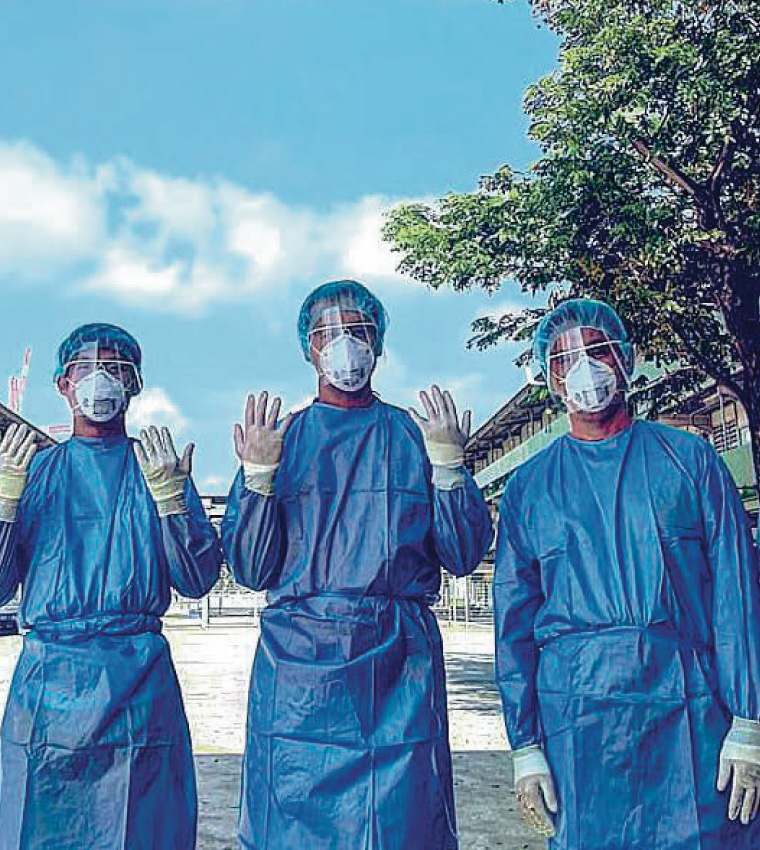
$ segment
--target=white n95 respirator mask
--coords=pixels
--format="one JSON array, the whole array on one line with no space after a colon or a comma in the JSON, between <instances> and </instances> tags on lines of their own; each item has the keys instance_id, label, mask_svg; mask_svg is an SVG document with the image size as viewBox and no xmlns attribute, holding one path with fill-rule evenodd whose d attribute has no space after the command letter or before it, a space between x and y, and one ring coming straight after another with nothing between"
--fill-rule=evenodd
<instances>
[{"instance_id":1,"label":"white n95 respirator mask","mask_svg":"<svg viewBox=\"0 0 760 850\"><path fill-rule=\"evenodd\" d=\"M319 354L319 372L330 385L345 392L356 392L366 385L372 373L375 363L375 355L372 347L366 342L355 338L347 334L344 334L326 344Z\"/></svg>"},{"instance_id":2,"label":"white n95 respirator mask","mask_svg":"<svg viewBox=\"0 0 760 850\"><path fill-rule=\"evenodd\" d=\"M127 393L123 383L101 369L97 369L74 384L75 390L76 408L88 419L96 423L104 423L112 420L127 407Z\"/></svg>"},{"instance_id":3,"label":"white n95 respirator mask","mask_svg":"<svg viewBox=\"0 0 760 850\"><path fill-rule=\"evenodd\" d=\"M588 356L585 352L580 354L578 360L570 369L564 378L566 401L570 407L581 412L594 413L599 412L609 406L618 391L618 379L614 370L608 364Z\"/></svg>"}]
</instances>

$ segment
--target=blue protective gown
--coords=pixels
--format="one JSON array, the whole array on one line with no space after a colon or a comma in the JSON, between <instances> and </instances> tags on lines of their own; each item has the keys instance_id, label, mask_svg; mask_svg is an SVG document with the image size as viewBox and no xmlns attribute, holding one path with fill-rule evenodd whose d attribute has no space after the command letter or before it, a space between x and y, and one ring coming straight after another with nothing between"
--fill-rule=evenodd
<instances>
[{"instance_id":1,"label":"blue protective gown","mask_svg":"<svg viewBox=\"0 0 760 850\"><path fill-rule=\"evenodd\" d=\"M472 572L488 548L493 534L487 507L471 477L450 492L434 488L421 434L406 412L376 400L369 408L345 410L318 402L296 415L286 434L273 497L265 497L246 490L240 473L232 488L222 528L223 544L237 580L248 587L270 590L252 673L243 779L240 832L243 847L258 850L401 850L453 850L457 847L442 647L437 623L428 606L439 591L441 564L457 576Z\"/></svg>"},{"instance_id":2,"label":"blue protective gown","mask_svg":"<svg viewBox=\"0 0 760 850\"><path fill-rule=\"evenodd\" d=\"M760 847L760 821L748 828L727 821L727 795L715 791L719 750L733 715L760 721L760 589L755 554L741 500L723 462L704 439L655 423L639 422L608 440L587 443L564 435L518 469L508 483L501 504L494 587L497 636L497 674L511 746L518 748L539 743L544 749L557 786L560 811L552 847L578 850L722 850Z\"/></svg>"},{"instance_id":3,"label":"blue protective gown","mask_svg":"<svg viewBox=\"0 0 760 850\"><path fill-rule=\"evenodd\" d=\"M13 678L0 735L0 850L191 850L195 845L196 791L189 733L178 683L159 619L170 603L170 587L195 598L210 590L218 576L221 558L218 541L191 481L185 488L189 513L160 519L127 437L98 439L74 438L41 453L34 459L15 524L0 522L0 604L11 597L20 583L24 592L19 616L27 633Z\"/></svg>"}]
</instances>

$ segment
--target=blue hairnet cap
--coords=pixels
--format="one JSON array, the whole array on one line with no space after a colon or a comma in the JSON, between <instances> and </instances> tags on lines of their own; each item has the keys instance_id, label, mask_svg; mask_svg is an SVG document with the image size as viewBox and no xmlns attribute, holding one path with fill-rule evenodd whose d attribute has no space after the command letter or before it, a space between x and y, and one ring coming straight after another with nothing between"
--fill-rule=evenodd
<instances>
[{"instance_id":1,"label":"blue hairnet cap","mask_svg":"<svg viewBox=\"0 0 760 850\"><path fill-rule=\"evenodd\" d=\"M56 369L54 375L54 380L63 375L68 364L77 358L80 353L93 346L101 349L105 348L115 352L120 358L133 364L138 377L142 384L141 364L142 360L141 349L135 338L129 332L118 326L106 323L88 323L77 328L65 338L58 348Z\"/></svg>"},{"instance_id":2,"label":"blue hairnet cap","mask_svg":"<svg viewBox=\"0 0 760 850\"><path fill-rule=\"evenodd\" d=\"M605 333L609 339L618 341L624 368L629 376L633 373L635 360L633 348L621 319L611 306L601 301L592 299L570 299L561 303L553 310L543 317L534 335L532 349L533 357L541 366L542 370L546 373L548 356L558 336L567 331L585 327L594 329Z\"/></svg>"},{"instance_id":3,"label":"blue hairnet cap","mask_svg":"<svg viewBox=\"0 0 760 850\"><path fill-rule=\"evenodd\" d=\"M388 322L387 313L377 297L360 283L354 280L338 280L326 283L318 287L309 294L303 303L298 318L298 330L299 340L306 360L311 362L308 335L314 327L325 309L336 306L362 313L377 327L377 336L375 346L375 355L381 355L383 348L384 337Z\"/></svg>"}]
</instances>

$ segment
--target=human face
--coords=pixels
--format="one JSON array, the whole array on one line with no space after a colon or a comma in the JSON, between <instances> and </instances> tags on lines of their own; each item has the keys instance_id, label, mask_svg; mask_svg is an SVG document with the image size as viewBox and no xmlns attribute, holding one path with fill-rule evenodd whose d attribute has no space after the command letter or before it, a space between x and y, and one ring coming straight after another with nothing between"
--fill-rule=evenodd
<instances>
[{"instance_id":1,"label":"human face","mask_svg":"<svg viewBox=\"0 0 760 850\"><path fill-rule=\"evenodd\" d=\"M554 343L548 358L548 377L549 388L562 397L566 376L583 355L603 363L615 372L619 386L625 386L627 379L623 366L618 341L609 339L605 333L595 328L582 327L560 334Z\"/></svg>"}]
</instances>

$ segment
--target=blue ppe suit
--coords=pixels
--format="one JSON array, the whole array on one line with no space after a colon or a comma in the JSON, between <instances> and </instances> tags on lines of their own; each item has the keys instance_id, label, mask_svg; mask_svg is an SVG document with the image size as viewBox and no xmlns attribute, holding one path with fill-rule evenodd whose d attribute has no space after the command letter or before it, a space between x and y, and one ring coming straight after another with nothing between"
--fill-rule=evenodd
<instances>
[{"instance_id":1,"label":"blue ppe suit","mask_svg":"<svg viewBox=\"0 0 760 850\"><path fill-rule=\"evenodd\" d=\"M212 587L218 576L222 556L216 535L189 480L184 491L189 512L160 519L127 437L75 438L40 453L33 462L15 523L0 522L0 604L11 597L20 583L24 591L19 617L27 632L12 682L0 735L0 850L147 850L190 850L195 846L196 790L189 732L177 680L159 618L169 607L171 586L186 596L199 597Z\"/></svg>"},{"instance_id":2,"label":"blue ppe suit","mask_svg":"<svg viewBox=\"0 0 760 850\"><path fill-rule=\"evenodd\" d=\"M317 402L295 416L286 434L273 497L246 490L241 472L234 482L222 526L222 542L238 583L269 592L252 672L239 832L243 848L259 850L396 850L453 850L457 847L441 636L429 605L439 591L441 564L458 576L473 571L491 543L492 527L486 504L471 478L449 492L433 487L422 435L406 412L376 400L367 408L347 410Z\"/></svg>"},{"instance_id":3,"label":"blue ppe suit","mask_svg":"<svg viewBox=\"0 0 760 850\"><path fill-rule=\"evenodd\" d=\"M723 462L704 439L659 424L639 421L619 434L599 442L585 442L564 435L514 472L501 501L494 587L496 626L497 675L511 747L539 744L545 750L560 801L556 835L549 847L561 850L724 850L760 847L760 821L747 827L726 820L728 794L715 791L719 752L733 715L760 721L760 591L755 553L740 496Z\"/></svg>"}]
</instances>

